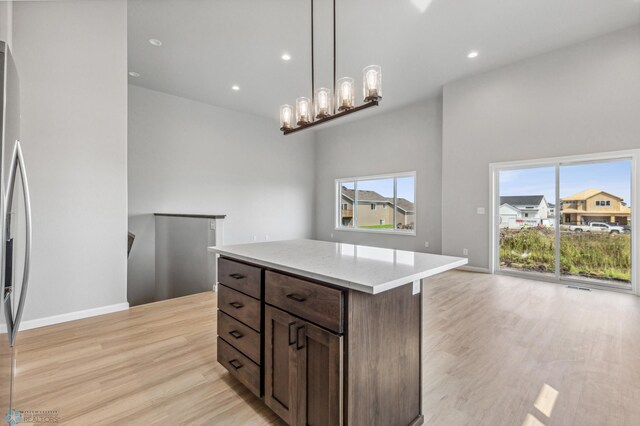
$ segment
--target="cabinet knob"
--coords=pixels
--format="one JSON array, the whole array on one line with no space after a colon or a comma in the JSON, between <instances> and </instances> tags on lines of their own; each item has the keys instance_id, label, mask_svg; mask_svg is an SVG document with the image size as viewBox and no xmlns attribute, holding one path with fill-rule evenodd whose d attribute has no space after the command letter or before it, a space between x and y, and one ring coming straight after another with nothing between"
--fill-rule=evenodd
<instances>
[{"instance_id":1,"label":"cabinet knob","mask_svg":"<svg viewBox=\"0 0 640 426\"><path fill-rule=\"evenodd\" d=\"M286 297L297 302L303 302L307 299L305 297L295 294L287 294Z\"/></svg>"},{"instance_id":2,"label":"cabinet knob","mask_svg":"<svg viewBox=\"0 0 640 426\"><path fill-rule=\"evenodd\" d=\"M236 339L241 339L239 338L243 337L243 334L236 330L233 330L229 332L230 335Z\"/></svg>"},{"instance_id":3,"label":"cabinet knob","mask_svg":"<svg viewBox=\"0 0 640 426\"><path fill-rule=\"evenodd\" d=\"M229 363L231 366L237 370L243 367L243 364L242 364L238 361L235 359L231 360L230 359Z\"/></svg>"},{"instance_id":4,"label":"cabinet knob","mask_svg":"<svg viewBox=\"0 0 640 426\"><path fill-rule=\"evenodd\" d=\"M292 345L296 343L296 335L295 328L296 322L290 322L288 326L289 345Z\"/></svg>"},{"instance_id":5,"label":"cabinet knob","mask_svg":"<svg viewBox=\"0 0 640 426\"><path fill-rule=\"evenodd\" d=\"M232 273L234 274L230 274L229 276L237 280L244 278L244 276L240 274L236 273Z\"/></svg>"},{"instance_id":6,"label":"cabinet knob","mask_svg":"<svg viewBox=\"0 0 640 426\"><path fill-rule=\"evenodd\" d=\"M299 350L304 348L305 346L306 334L306 329L305 325L301 325L303 326L299 326L296 330L296 349Z\"/></svg>"}]
</instances>

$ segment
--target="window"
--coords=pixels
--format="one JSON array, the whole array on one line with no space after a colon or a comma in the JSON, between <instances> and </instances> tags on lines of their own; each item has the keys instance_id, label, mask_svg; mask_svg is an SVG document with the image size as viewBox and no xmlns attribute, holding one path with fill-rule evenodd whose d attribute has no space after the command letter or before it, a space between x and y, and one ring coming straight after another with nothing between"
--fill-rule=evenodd
<instances>
[{"instance_id":1,"label":"window","mask_svg":"<svg viewBox=\"0 0 640 426\"><path fill-rule=\"evenodd\" d=\"M397 174L336 180L337 207L336 224L336 230L356 230L366 232L387 232L409 235L415 235L415 221L416 217L415 200L415 171ZM347 210L343 207L348 204Z\"/></svg>"}]
</instances>

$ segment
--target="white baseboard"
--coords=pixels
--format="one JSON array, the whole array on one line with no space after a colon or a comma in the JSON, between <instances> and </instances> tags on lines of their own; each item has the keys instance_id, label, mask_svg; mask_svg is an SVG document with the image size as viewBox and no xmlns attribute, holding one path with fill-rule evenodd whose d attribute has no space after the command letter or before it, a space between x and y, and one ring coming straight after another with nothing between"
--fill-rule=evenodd
<instances>
[{"instance_id":1,"label":"white baseboard","mask_svg":"<svg viewBox=\"0 0 640 426\"><path fill-rule=\"evenodd\" d=\"M20 331L43 327L47 326L87 318L112 313L122 311L129 309L129 303L120 303L101 307L78 311L57 315L37 319L22 321L20 327ZM6 333L7 329L6 324L0 324L0 333Z\"/></svg>"},{"instance_id":2,"label":"white baseboard","mask_svg":"<svg viewBox=\"0 0 640 426\"><path fill-rule=\"evenodd\" d=\"M456 268L456 269L470 272L483 273L489 274L490 273L490 269L481 267L471 266L466 265Z\"/></svg>"}]
</instances>

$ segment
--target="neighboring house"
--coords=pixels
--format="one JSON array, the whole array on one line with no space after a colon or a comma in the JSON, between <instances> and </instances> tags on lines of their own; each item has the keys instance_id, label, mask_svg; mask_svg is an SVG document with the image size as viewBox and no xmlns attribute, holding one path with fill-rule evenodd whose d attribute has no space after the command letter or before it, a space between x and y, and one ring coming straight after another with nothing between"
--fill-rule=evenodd
<instances>
[{"instance_id":1,"label":"neighboring house","mask_svg":"<svg viewBox=\"0 0 640 426\"><path fill-rule=\"evenodd\" d=\"M577 224L595 222L604 222L617 223L623 225L628 224L631 213L631 209L624 203L623 198L617 196L598 189L588 189L568 197L561 198L561 219L562 223L573 223Z\"/></svg>"},{"instance_id":2,"label":"neighboring house","mask_svg":"<svg viewBox=\"0 0 640 426\"><path fill-rule=\"evenodd\" d=\"M549 205L544 195L524 195L522 196L504 196L500 197L500 214L502 218L503 210L507 220L509 216L513 216L517 218L527 218L546 219L551 217Z\"/></svg>"},{"instance_id":3,"label":"neighboring house","mask_svg":"<svg viewBox=\"0 0 640 426\"><path fill-rule=\"evenodd\" d=\"M393 227L394 220L393 198L388 198L381 195L374 191L358 190L358 203L357 214L359 227L366 226L386 226ZM399 229L413 229L415 225L415 208L413 203L403 198L398 198L397 205L396 221ZM347 189L343 185L341 193L341 222L342 226L352 226L354 218L354 207L355 191L351 189Z\"/></svg>"},{"instance_id":4,"label":"neighboring house","mask_svg":"<svg viewBox=\"0 0 640 426\"><path fill-rule=\"evenodd\" d=\"M510 224L515 222L515 220L522 217L520 210L513 206L507 203L505 203L500 205L499 209L500 223L500 227L503 228L510 226Z\"/></svg>"},{"instance_id":5,"label":"neighboring house","mask_svg":"<svg viewBox=\"0 0 640 426\"><path fill-rule=\"evenodd\" d=\"M555 216L555 204L551 203L548 203L549 209L548 217L550 218L554 218Z\"/></svg>"}]
</instances>

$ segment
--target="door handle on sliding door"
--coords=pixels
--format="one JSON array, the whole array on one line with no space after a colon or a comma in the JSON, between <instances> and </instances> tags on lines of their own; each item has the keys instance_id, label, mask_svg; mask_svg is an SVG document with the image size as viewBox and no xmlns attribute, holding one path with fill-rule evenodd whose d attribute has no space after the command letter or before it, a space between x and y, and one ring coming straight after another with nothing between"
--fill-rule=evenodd
<instances>
[{"instance_id":1,"label":"door handle on sliding door","mask_svg":"<svg viewBox=\"0 0 640 426\"><path fill-rule=\"evenodd\" d=\"M13 347L24 310L28 285L30 269L31 242L32 234L32 227L30 197L28 182L22 150L20 142L16 141L12 158L8 182L5 206L7 212L11 212L15 187L17 172L20 171L21 175L22 189L24 197L25 217L25 241L24 268L22 276L22 283L20 289L20 295L18 305L15 316L12 321L12 330L10 334L10 341ZM10 231L7 227L7 216L5 215L3 227L5 233ZM10 239L9 234L4 237Z\"/></svg>"}]
</instances>

